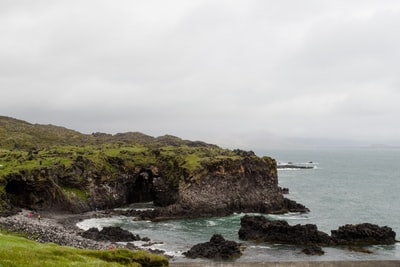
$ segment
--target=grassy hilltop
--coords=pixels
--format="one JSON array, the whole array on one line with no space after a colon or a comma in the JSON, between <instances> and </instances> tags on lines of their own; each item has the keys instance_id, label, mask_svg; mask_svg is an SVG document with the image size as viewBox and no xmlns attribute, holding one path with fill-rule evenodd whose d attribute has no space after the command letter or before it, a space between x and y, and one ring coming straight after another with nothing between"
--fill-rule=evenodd
<instances>
[{"instance_id":1,"label":"grassy hilltop","mask_svg":"<svg viewBox=\"0 0 400 267\"><path fill-rule=\"evenodd\" d=\"M155 164L162 159L167 161L173 161L189 171L193 171L201 167L202 163L210 162L214 159L227 158L238 158L237 152L220 148L215 145L207 144L203 142L183 140L175 136L167 135L155 138L138 132L119 133L114 135L102 133L84 134L60 126L32 124L21 120L0 116L0 178L8 173L23 170L30 170L36 167L54 166L58 164L71 165L78 155L91 160L100 168L105 168L109 170L115 168L109 159L117 157L123 160L126 167L148 167Z\"/></svg>"},{"instance_id":2,"label":"grassy hilltop","mask_svg":"<svg viewBox=\"0 0 400 267\"><path fill-rule=\"evenodd\" d=\"M119 133L114 135L97 132L89 135L85 134L59 126L50 125L32 124L25 121L3 116L0 116L0 148L11 150L15 149L28 151L34 149L40 149L49 148L55 146L88 146L93 145L116 144L122 145L123 144L138 144L147 146L150 145L164 145L179 146L183 145L196 146L217 147L198 141L194 142L185 140L169 135L162 136L157 138L138 132Z\"/></svg>"},{"instance_id":3,"label":"grassy hilltop","mask_svg":"<svg viewBox=\"0 0 400 267\"><path fill-rule=\"evenodd\" d=\"M89 203L89 198L94 194L87 191L91 183L101 184L106 183L111 184L125 175L131 175L151 169L153 173L159 174L166 178L163 187L177 189L182 176L187 180L197 180L204 172L205 166L211 166L216 163L226 160L232 161L241 159L243 155L256 157L254 154L238 150L234 151L220 148L217 146L198 141L190 141L167 135L155 138L138 132L121 133L113 135L102 133L84 134L58 126L33 124L21 120L0 116L0 211L5 210L11 205L28 208L36 208L34 201L39 202L39 191L47 191L43 195L54 196L63 195L69 199L74 199ZM53 179L57 185L56 189L31 188L41 183L52 183ZM137 196L135 201L143 200L147 201L152 200ZM47 181L45 176L53 177ZM25 194L29 190L28 200Z\"/></svg>"}]
</instances>

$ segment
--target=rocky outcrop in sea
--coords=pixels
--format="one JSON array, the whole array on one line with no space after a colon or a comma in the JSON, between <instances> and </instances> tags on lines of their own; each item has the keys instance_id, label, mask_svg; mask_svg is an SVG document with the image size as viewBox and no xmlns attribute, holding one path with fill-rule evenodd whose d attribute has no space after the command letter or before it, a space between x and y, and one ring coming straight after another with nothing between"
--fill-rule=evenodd
<instances>
[{"instance_id":1,"label":"rocky outcrop in sea","mask_svg":"<svg viewBox=\"0 0 400 267\"><path fill-rule=\"evenodd\" d=\"M191 258L200 258L217 259L221 259L225 260L230 259L237 258L241 256L240 244L233 241L229 241L224 239L222 235L216 234L212 236L209 242L201 243L194 246L188 251L183 253L186 257Z\"/></svg>"},{"instance_id":2,"label":"rocky outcrop in sea","mask_svg":"<svg viewBox=\"0 0 400 267\"><path fill-rule=\"evenodd\" d=\"M293 226L289 225L286 221L280 220L270 220L262 216L249 216L247 215L241 218L241 227L239 231L239 238L243 240L252 240L260 242L266 242L301 245L332 245L333 243L332 238L327 234L318 230L317 226L313 224L302 225L298 224Z\"/></svg>"},{"instance_id":3,"label":"rocky outcrop in sea","mask_svg":"<svg viewBox=\"0 0 400 267\"><path fill-rule=\"evenodd\" d=\"M139 235L135 235L132 233L119 227L107 226L109 227L103 227L100 231L96 228L91 228L81 233L82 237L98 241L124 242L140 241L143 240ZM149 241L149 239L144 237L144 241Z\"/></svg>"},{"instance_id":4,"label":"rocky outcrop in sea","mask_svg":"<svg viewBox=\"0 0 400 267\"><path fill-rule=\"evenodd\" d=\"M348 224L340 227L336 230L331 230L331 235L335 242L340 245L367 245L371 244L375 245L380 244L394 244L396 241L396 233L390 227L386 226L381 227L377 225L368 223L364 223L360 224Z\"/></svg>"},{"instance_id":5,"label":"rocky outcrop in sea","mask_svg":"<svg viewBox=\"0 0 400 267\"><path fill-rule=\"evenodd\" d=\"M299 225L289 225L286 221L280 220L270 220L263 216L249 216L247 215L241 218L241 226L239 230L239 238L243 240L250 240L258 242L267 242L288 244L314 246L314 245L323 246L349 245L354 246L361 245L396 244L396 234L389 226L380 226L368 223L357 224L353 225L348 224L340 227L336 230L331 230L331 237L328 234L318 230L317 226L313 224ZM310 250L309 253L315 253Z\"/></svg>"}]
</instances>

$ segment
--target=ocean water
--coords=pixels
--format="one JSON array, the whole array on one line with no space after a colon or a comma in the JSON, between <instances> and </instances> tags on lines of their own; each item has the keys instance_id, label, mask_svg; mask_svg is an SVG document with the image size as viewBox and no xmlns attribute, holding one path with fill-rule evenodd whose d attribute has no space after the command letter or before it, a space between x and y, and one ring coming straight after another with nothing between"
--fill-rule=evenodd
<instances>
[{"instance_id":1,"label":"ocean water","mask_svg":"<svg viewBox=\"0 0 400 267\"><path fill-rule=\"evenodd\" d=\"M257 155L268 155L283 163L291 162L295 164L307 164L315 167L311 169L285 170L279 170L278 175L280 186L289 188L290 193L286 196L307 206L311 211L305 214L295 213L280 215L266 215L271 218L287 220L289 224L316 224L320 230L328 233L342 225L367 222L390 227L397 233L397 239L400 239L400 149L321 149L317 150L282 150L258 151ZM324 256L308 256L301 253L301 247L295 246L242 241L238 239L238 231L240 227L240 218L245 214L234 214L227 217L219 217L185 220L175 220L159 222L136 221L131 218L121 217L91 219L81 222L77 225L83 229L92 227L119 226L143 237L148 237L155 243L151 248L164 250L170 255L175 257L171 261L205 261L188 259L181 254L195 244L208 241L215 232L221 234L227 239L241 242L246 247L242 256L235 261L257 261L344 260L400 259L400 243L389 245L370 246L366 247L372 254L349 251L346 247L324 247ZM138 206L138 208L150 208L148 204ZM136 242L138 246L144 242Z\"/></svg>"}]
</instances>

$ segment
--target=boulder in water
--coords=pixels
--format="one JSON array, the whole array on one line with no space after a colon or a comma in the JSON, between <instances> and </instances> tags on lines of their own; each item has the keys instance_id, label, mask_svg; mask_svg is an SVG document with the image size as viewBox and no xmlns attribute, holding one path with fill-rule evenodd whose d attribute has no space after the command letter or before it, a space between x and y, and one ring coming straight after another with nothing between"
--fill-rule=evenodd
<instances>
[{"instance_id":1,"label":"boulder in water","mask_svg":"<svg viewBox=\"0 0 400 267\"><path fill-rule=\"evenodd\" d=\"M94 240L101 241L122 242L128 242L141 240L141 239L139 235L135 235L130 232L119 227L105 227L100 231L96 228L91 228L81 234L83 236L82 237Z\"/></svg>"},{"instance_id":2,"label":"boulder in water","mask_svg":"<svg viewBox=\"0 0 400 267\"><path fill-rule=\"evenodd\" d=\"M368 223L363 223L354 225L352 224L348 224L341 226L336 230L331 230L331 235L335 242L340 245L344 245L375 244L394 244L396 241L396 233L390 227L386 226L381 227L377 225Z\"/></svg>"},{"instance_id":3,"label":"boulder in water","mask_svg":"<svg viewBox=\"0 0 400 267\"><path fill-rule=\"evenodd\" d=\"M241 218L241 227L239 231L239 238L245 240L251 240L265 242L269 242L300 245L313 245L317 244L322 245L329 245L333 243L331 237L327 234L318 230L317 226L313 224L302 225L298 224L293 226L289 225L286 221L280 220L270 220L263 216L249 216L247 215Z\"/></svg>"},{"instance_id":4,"label":"boulder in water","mask_svg":"<svg viewBox=\"0 0 400 267\"><path fill-rule=\"evenodd\" d=\"M325 253L322 249L321 247L313 245L313 246L308 247L303 249L302 252L307 255L314 256L316 255L319 256L323 255Z\"/></svg>"},{"instance_id":5,"label":"boulder in water","mask_svg":"<svg viewBox=\"0 0 400 267\"><path fill-rule=\"evenodd\" d=\"M186 257L191 258L199 258L220 259L229 259L236 258L241 256L240 245L234 241L230 241L226 240L220 234L216 234L212 236L209 242L201 243L194 246L187 252L183 253Z\"/></svg>"}]
</instances>

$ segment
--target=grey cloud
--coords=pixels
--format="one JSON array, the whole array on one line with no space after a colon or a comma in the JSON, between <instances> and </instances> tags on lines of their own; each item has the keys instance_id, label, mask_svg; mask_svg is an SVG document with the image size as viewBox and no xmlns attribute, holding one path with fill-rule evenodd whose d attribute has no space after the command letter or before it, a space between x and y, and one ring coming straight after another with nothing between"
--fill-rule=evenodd
<instances>
[{"instance_id":1,"label":"grey cloud","mask_svg":"<svg viewBox=\"0 0 400 267\"><path fill-rule=\"evenodd\" d=\"M347 139L362 138L364 143L390 142L400 144L395 114L399 114L398 101L399 79L397 74L399 38L395 32L399 25L400 4L395 1L217 1L155 1L121 1L117 3L105 1L1 1L0 6L0 85L2 89L0 113L35 122L57 124L85 132L103 131L114 133L120 131L140 131L155 135L169 133L192 139L222 140L243 139L254 139L256 143L268 142L259 137L285 144L284 138Z\"/></svg>"}]
</instances>

